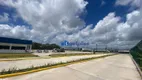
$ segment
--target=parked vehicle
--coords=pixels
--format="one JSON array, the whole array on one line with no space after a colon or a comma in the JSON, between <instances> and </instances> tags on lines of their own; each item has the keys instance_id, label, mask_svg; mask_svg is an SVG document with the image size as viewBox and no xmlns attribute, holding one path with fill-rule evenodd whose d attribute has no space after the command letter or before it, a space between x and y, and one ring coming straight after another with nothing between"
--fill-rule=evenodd
<instances>
[{"instance_id":1,"label":"parked vehicle","mask_svg":"<svg viewBox=\"0 0 142 80\"><path fill-rule=\"evenodd\" d=\"M51 51L54 52L65 52L64 48L60 48L60 49L55 48Z\"/></svg>"},{"instance_id":2,"label":"parked vehicle","mask_svg":"<svg viewBox=\"0 0 142 80\"><path fill-rule=\"evenodd\" d=\"M50 52L48 50L44 50L45 54L46 53Z\"/></svg>"},{"instance_id":3,"label":"parked vehicle","mask_svg":"<svg viewBox=\"0 0 142 80\"><path fill-rule=\"evenodd\" d=\"M42 53L42 50L37 50L37 53Z\"/></svg>"}]
</instances>

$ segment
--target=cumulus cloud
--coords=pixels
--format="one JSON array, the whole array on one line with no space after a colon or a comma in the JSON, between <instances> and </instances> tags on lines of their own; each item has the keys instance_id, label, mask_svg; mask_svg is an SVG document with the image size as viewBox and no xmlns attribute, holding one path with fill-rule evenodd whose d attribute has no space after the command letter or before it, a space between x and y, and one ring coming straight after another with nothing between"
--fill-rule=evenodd
<instances>
[{"instance_id":1,"label":"cumulus cloud","mask_svg":"<svg viewBox=\"0 0 142 80\"><path fill-rule=\"evenodd\" d=\"M18 25L13 27L14 26L10 26L6 24L0 24L0 36L7 37L19 38L24 39L30 39L31 35L30 35L31 33L30 29L29 29L24 26L22 26Z\"/></svg>"},{"instance_id":2,"label":"cumulus cloud","mask_svg":"<svg viewBox=\"0 0 142 80\"><path fill-rule=\"evenodd\" d=\"M126 22L121 24L118 26L118 30L122 32L120 35L123 36L121 37L126 39L124 40L138 40L142 39L142 34L141 36L142 28L142 21L141 16L142 18L142 12L137 10L136 11L132 11L134 12L128 14L127 17L127 21Z\"/></svg>"},{"instance_id":3,"label":"cumulus cloud","mask_svg":"<svg viewBox=\"0 0 142 80\"><path fill-rule=\"evenodd\" d=\"M92 25L88 25L88 26L77 33L70 35L63 35L58 37L61 37L66 36L67 41L68 40L72 40L75 39L75 41L79 40L81 41L85 41L91 43L89 46L92 48L94 48L97 43L99 48L105 48L106 45L110 48L128 49L129 49L133 47L133 46L139 42L142 38L141 31L142 33L142 18L141 20L142 12L139 10L137 10L132 12L128 14L127 13L126 22L121 22L121 18L117 16L116 17L114 12L110 13L105 17L97 23L93 29L91 29L92 27Z\"/></svg>"},{"instance_id":4,"label":"cumulus cloud","mask_svg":"<svg viewBox=\"0 0 142 80\"><path fill-rule=\"evenodd\" d=\"M141 0L117 0L116 3L116 5L126 6L129 5L133 7L140 7L141 3Z\"/></svg>"},{"instance_id":5,"label":"cumulus cloud","mask_svg":"<svg viewBox=\"0 0 142 80\"><path fill-rule=\"evenodd\" d=\"M1 24L3 22L8 22L9 20L9 14L5 13L2 14L4 15L0 15L0 20Z\"/></svg>"},{"instance_id":6,"label":"cumulus cloud","mask_svg":"<svg viewBox=\"0 0 142 80\"><path fill-rule=\"evenodd\" d=\"M6 36L20 38L28 39L32 39L33 41L45 43L56 43L60 44L60 42L65 40L72 41L83 41L88 42L91 44L88 46L94 48L97 43L99 47L103 47L107 44L109 48L122 48L122 49L126 48L130 48L134 46L138 41L142 39L142 34L141 36L142 28L142 8L137 4L139 0L117 0L116 4L119 5L128 5L140 7L140 9L131 12L126 16L126 20L125 22L121 22L121 17L115 15L115 11L110 13L105 17L101 20L93 27L93 23L89 25L85 26L85 24L84 20L80 18L80 14L81 16L85 11L86 5L88 4L86 1L82 0L0 0L0 5L3 5L11 7L16 9L18 15L26 22L32 26L32 30L25 27L27 26L20 26L18 25L13 27L5 24L1 24L0 27L0 36Z\"/></svg>"},{"instance_id":7,"label":"cumulus cloud","mask_svg":"<svg viewBox=\"0 0 142 80\"><path fill-rule=\"evenodd\" d=\"M142 28L142 12L141 10L137 10L132 12L128 14L127 13L127 17L126 22L122 22L120 21L120 17L115 16L115 14L114 13L110 13L102 20L98 22L98 23L93 30L95 36L93 36L97 38L96 39L94 38L95 40L93 41L104 43L106 42L107 45L111 47L114 46L112 47L126 48L130 48L132 47L142 39L142 34L141 36Z\"/></svg>"},{"instance_id":8,"label":"cumulus cloud","mask_svg":"<svg viewBox=\"0 0 142 80\"><path fill-rule=\"evenodd\" d=\"M3 5L4 5L15 8L17 12L22 18L25 21L32 26L33 39L37 38L37 35L42 41L40 42L47 41L51 41L51 38L55 37L57 34L70 33L76 32L83 27L84 27L85 23L84 20L80 19L79 15L80 16L84 11L85 9L85 7L88 3L86 1L82 0L4 0L0 2L2 6Z\"/></svg>"},{"instance_id":9,"label":"cumulus cloud","mask_svg":"<svg viewBox=\"0 0 142 80\"><path fill-rule=\"evenodd\" d=\"M94 29L91 30L88 30L88 33L90 33L91 32L91 34L88 36L89 37L83 38L92 42L92 46L94 47L95 45L94 44L99 44L100 45L103 45L99 47L103 47L104 45L107 45L109 48L129 49L132 48L134 45L136 45L140 40L142 40L142 36L141 33L142 33L142 18L141 18L142 17L142 6L138 5L139 4L141 3L138 0L133 0L134 2L131 2L132 0L128 0L128 2L127 2L127 0L125 0L125 1L123 0L125 4L125 5L131 4L132 7L134 7L135 4L135 8L137 5L138 9L137 10L135 10L129 13L126 15L126 21L124 22L121 21L121 17L118 16L115 16L115 13L113 12L108 14L106 17L105 17L97 23L97 25L95 25ZM117 2L122 0L117 0ZM119 5L123 5L124 6L123 4L119 4ZM131 3L128 3L128 2L131 2ZM125 1L127 2L126 4ZM87 32L86 32L87 33Z\"/></svg>"},{"instance_id":10,"label":"cumulus cloud","mask_svg":"<svg viewBox=\"0 0 142 80\"><path fill-rule=\"evenodd\" d=\"M57 35L59 36L54 39L54 40L58 40L63 41L61 40L76 41L83 41L88 42L91 44L88 46L93 48L96 44L103 45L99 47L102 47L108 43L109 43L116 40L117 36L116 37L117 33L116 30L118 23L119 25L120 17L116 17L115 14L116 13L111 13L107 15L104 19L99 21L96 26L92 29L93 25L91 24L87 26L81 30L77 32L70 35L65 34Z\"/></svg>"}]
</instances>

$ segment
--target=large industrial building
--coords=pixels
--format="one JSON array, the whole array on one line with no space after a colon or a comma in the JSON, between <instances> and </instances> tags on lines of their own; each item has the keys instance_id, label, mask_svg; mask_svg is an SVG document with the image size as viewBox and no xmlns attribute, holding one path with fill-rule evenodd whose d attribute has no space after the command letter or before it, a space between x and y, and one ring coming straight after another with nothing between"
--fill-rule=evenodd
<instances>
[{"instance_id":1,"label":"large industrial building","mask_svg":"<svg viewBox=\"0 0 142 80\"><path fill-rule=\"evenodd\" d=\"M26 40L16 39L12 38L0 37L0 53L26 53L31 51L32 45L32 41L30 40Z\"/></svg>"}]
</instances>

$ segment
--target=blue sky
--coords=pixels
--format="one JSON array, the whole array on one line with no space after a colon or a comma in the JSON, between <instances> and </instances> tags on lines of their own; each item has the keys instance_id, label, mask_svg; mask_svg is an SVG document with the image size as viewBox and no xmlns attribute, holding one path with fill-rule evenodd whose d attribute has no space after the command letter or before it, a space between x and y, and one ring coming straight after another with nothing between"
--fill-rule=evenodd
<instances>
[{"instance_id":1,"label":"blue sky","mask_svg":"<svg viewBox=\"0 0 142 80\"><path fill-rule=\"evenodd\" d=\"M120 16L125 19L126 14L129 12L128 6L123 7L125 6L115 6L115 4L116 0L88 0L89 3L86 8L87 8L87 12L88 14L85 19L85 20L87 23L88 24L94 23L92 24L96 25L98 21L102 19L107 15L109 14L107 13L114 12L116 13L116 16Z\"/></svg>"},{"instance_id":2,"label":"blue sky","mask_svg":"<svg viewBox=\"0 0 142 80\"><path fill-rule=\"evenodd\" d=\"M89 42L92 44L84 47L92 47L96 44L104 45L108 44L110 46L118 44L115 48L118 46L123 46L126 48L134 46L136 43L142 39L142 36L140 35L141 29L141 17L142 13L141 0L87 0L23 0L25 1L19 0L1 0L0 3L0 36L24 39L28 39L32 40L36 42L45 43L54 43L61 44L59 43L65 40L70 41L84 41ZM108 36L107 38L105 37Z\"/></svg>"},{"instance_id":3,"label":"blue sky","mask_svg":"<svg viewBox=\"0 0 142 80\"><path fill-rule=\"evenodd\" d=\"M16 10L13 8L8 7L6 6L0 5L0 15L4 15L2 14L7 13L9 14L9 18L10 20L6 22L0 22L1 23L12 25L25 25L30 26L30 24L26 23L22 18L18 17L17 13L16 15ZM14 17L14 16L17 16L16 20L17 19L16 21Z\"/></svg>"}]
</instances>

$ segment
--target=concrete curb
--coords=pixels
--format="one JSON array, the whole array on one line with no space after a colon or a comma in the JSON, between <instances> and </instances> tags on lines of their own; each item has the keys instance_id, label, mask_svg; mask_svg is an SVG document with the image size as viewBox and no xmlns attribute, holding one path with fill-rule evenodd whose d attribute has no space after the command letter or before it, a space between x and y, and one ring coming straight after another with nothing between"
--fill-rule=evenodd
<instances>
[{"instance_id":1,"label":"concrete curb","mask_svg":"<svg viewBox=\"0 0 142 80\"><path fill-rule=\"evenodd\" d=\"M31 58L27 59L29 58L21 59L8 59L0 60L0 62L13 61L28 60L32 60L41 59L48 59L53 58L66 57L72 57L70 56L58 56L56 57L49 57L45 58L47 57L35 58ZM72 55L75 56L87 56L85 55ZM94 55L96 54L91 54ZM88 54L87 53L87 55L88 55Z\"/></svg>"},{"instance_id":2,"label":"concrete curb","mask_svg":"<svg viewBox=\"0 0 142 80\"><path fill-rule=\"evenodd\" d=\"M55 68L61 67L73 64L77 63L84 62L96 59L107 57L117 55L115 54L110 54L112 55L108 55L96 57L92 57L92 59L86 58L86 60L77 61L75 62L71 62L63 64L59 64L59 65L52 66L45 68L41 68L33 70L22 72L13 73L9 74L0 75L0 78L6 78L15 76L27 74L41 71L50 69ZM87 60L88 59L90 60Z\"/></svg>"},{"instance_id":3,"label":"concrete curb","mask_svg":"<svg viewBox=\"0 0 142 80\"><path fill-rule=\"evenodd\" d=\"M10 74L0 75L0 78L6 78L15 76L27 74L41 71L50 69L54 68L61 67L65 66L65 64L63 65L51 66L52 67L43 68L32 70L23 72L19 72Z\"/></svg>"},{"instance_id":4,"label":"concrete curb","mask_svg":"<svg viewBox=\"0 0 142 80\"><path fill-rule=\"evenodd\" d=\"M129 53L130 56L132 60L135 65L138 72L142 80L142 73L140 68L136 62L133 58L131 54Z\"/></svg>"}]
</instances>

